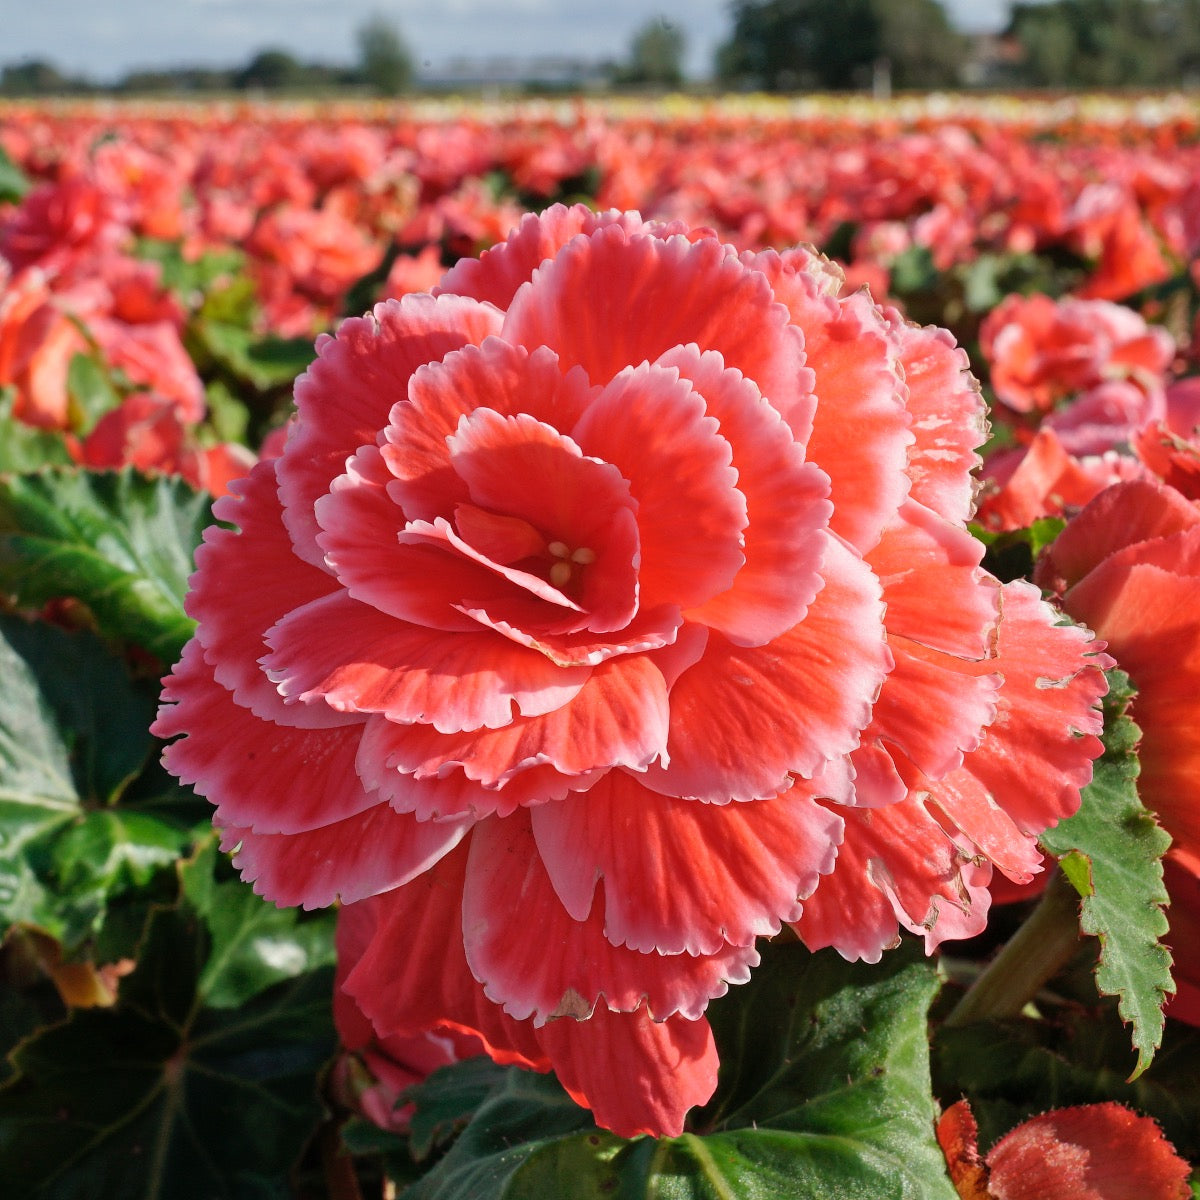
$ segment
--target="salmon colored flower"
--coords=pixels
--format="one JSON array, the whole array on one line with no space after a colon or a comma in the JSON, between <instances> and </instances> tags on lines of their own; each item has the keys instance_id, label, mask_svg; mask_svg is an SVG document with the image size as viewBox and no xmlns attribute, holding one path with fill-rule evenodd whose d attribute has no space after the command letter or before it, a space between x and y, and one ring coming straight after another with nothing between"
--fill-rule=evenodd
<instances>
[{"instance_id":1,"label":"salmon colored flower","mask_svg":"<svg viewBox=\"0 0 1200 1200\"><path fill-rule=\"evenodd\" d=\"M981 329L981 347L991 367L992 384L1000 401L1017 412L1046 411L1062 400L1111 380L1128 380L1146 392L1162 388L1162 376L1174 354L1174 341L1163 328L1148 325L1136 311L1108 301L1071 299L1056 301L1044 295L1009 295L988 315Z\"/></svg>"},{"instance_id":2,"label":"salmon colored flower","mask_svg":"<svg viewBox=\"0 0 1200 1200\"><path fill-rule=\"evenodd\" d=\"M1028 590L1005 591L979 567L981 547L966 531L983 406L962 354L944 331L914 328L860 293L840 298L841 274L810 252L739 254L707 233L579 207L528 216L503 244L450 270L433 295L411 294L343 324L296 386L297 418L281 457L260 463L217 515L234 527L208 531L187 605L199 628L166 686L158 724L170 769L209 797L240 871L277 904L362 903L375 932L344 984L383 1038L446 1029L475 1033L497 1060L554 1069L569 1092L619 1134L680 1132L687 1109L712 1095L718 1061L704 1009L756 966L755 940L803 920L806 898L823 896L821 939L866 956L893 938L862 878L887 892L889 869L933 941L980 925L990 862L1027 877L1035 835L1074 807L1099 747L1094 704L1104 687L1093 645ZM868 841L903 804L914 806L886 864ZM860 811L845 886L835 886L849 814ZM975 767L933 806L918 794L970 764ZM1017 774L1023 784L1002 810L988 798Z\"/></svg>"},{"instance_id":3,"label":"salmon colored flower","mask_svg":"<svg viewBox=\"0 0 1200 1200\"><path fill-rule=\"evenodd\" d=\"M984 1157L979 1154L977 1125L967 1100L952 1105L940 1119L936 1133L961 1200L1144 1200L1186 1200L1192 1194L1186 1183L1190 1169L1153 1121L1117 1103L1101 1103L1054 1110L1029 1119L999 1139Z\"/></svg>"}]
</instances>

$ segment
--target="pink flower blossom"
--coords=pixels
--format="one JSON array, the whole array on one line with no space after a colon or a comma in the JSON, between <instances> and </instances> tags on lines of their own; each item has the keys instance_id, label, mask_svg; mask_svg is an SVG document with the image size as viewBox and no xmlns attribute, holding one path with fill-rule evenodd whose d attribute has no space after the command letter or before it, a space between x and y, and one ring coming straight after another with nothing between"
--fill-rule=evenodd
<instances>
[{"instance_id":1,"label":"pink flower blossom","mask_svg":"<svg viewBox=\"0 0 1200 1200\"><path fill-rule=\"evenodd\" d=\"M992 383L1001 402L1018 412L1047 411L1065 399L1112 380L1125 380L1147 392L1163 386L1163 373L1171 363L1175 342L1164 329L1150 325L1135 311L1107 301L1071 299L1056 301L1041 295L1026 297L1011 294L986 317L980 335L983 352L991 365Z\"/></svg>"},{"instance_id":2,"label":"pink flower blossom","mask_svg":"<svg viewBox=\"0 0 1200 1200\"><path fill-rule=\"evenodd\" d=\"M967 1100L952 1105L939 1120L937 1136L961 1200L1093 1200L1186 1200L1192 1194L1187 1184L1189 1168L1153 1120L1116 1103L1101 1103L1053 1110L1030 1118L1000 1138L983 1158L978 1150L978 1128Z\"/></svg>"},{"instance_id":3,"label":"pink flower blossom","mask_svg":"<svg viewBox=\"0 0 1200 1200\"><path fill-rule=\"evenodd\" d=\"M790 924L812 942L875 958L905 924L936 942L982 928L991 864L1022 880L1038 869L1033 838L1075 807L1097 751L1103 661L1086 632L1060 625L1032 588L1002 588L978 566L983 548L966 533L983 402L950 335L909 325L862 293L839 297L841 274L810 252L739 254L711 235L626 214L557 207L525 219L503 244L450 270L436 291L387 302L318 341L318 359L296 385L297 419L281 457L261 463L216 511L228 524L208 531L187 605L199 628L169 679L157 725L171 770L210 798L237 867L277 904L362 904L374 932L344 984L382 1038L449 1029L475 1033L497 1060L554 1069L568 1091L618 1133L679 1133L687 1110L712 1095L718 1059L704 1009L757 964L755 941Z\"/></svg>"}]
</instances>

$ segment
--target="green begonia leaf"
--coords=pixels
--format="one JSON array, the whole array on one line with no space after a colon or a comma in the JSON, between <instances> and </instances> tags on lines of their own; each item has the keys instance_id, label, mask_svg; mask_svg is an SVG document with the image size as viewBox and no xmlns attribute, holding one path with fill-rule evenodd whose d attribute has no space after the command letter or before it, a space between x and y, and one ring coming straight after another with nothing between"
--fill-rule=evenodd
<instances>
[{"instance_id":1,"label":"green begonia leaf","mask_svg":"<svg viewBox=\"0 0 1200 1200\"><path fill-rule=\"evenodd\" d=\"M1113 670L1105 706L1105 750L1077 813L1043 835L1041 845L1059 859L1064 872L1082 897L1081 930L1100 939L1100 956L1095 981L1101 994L1118 996L1120 1016L1132 1026L1132 1041L1138 1057L1135 1075L1145 1071L1161 1041L1165 1021L1162 1011L1165 995L1173 990L1170 953L1160 940L1167 930L1161 859L1171 840L1138 799L1136 746L1141 733L1125 712L1132 694L1127 675Z\"/></svg>"},{"instance_id":2,"label":"green begonia leaf","mask_svg":"<svg viewBox=\"0 0 1200 1200\"><path fill-rule=\"evenodd\" d=\"M175 660L194 627L182 607L195 546L211 518L209 497L176 478L149 478L129 469L118 472L91 472L54 469L0 480L0 586L14 594L19 604L34 608L63 595L78 598L89 606L103 634L135 643L168 662Z\"/></svg>"},{"instance_id":3,"label":"green begonia leaf","mask_svg":"<svg viewBox=\"0 0 1200 1200\"><path fill-rule=\"evenodd\" d=\"M212 939L211 952L200 977L200 987L209 1005L215 1008L236 1008L278 981L334 963L334 915L331 910L302 916L294 909L282 909L256 895L249 886L235 880L217 882L212 878L217 855L215 837L204 846L194 860L181 866L181 882L184 895L207 923Z\"/></svg>"},{"instance_id":4,"label":"green begonia leaf","mask_svg":"<svg viewBox=\"0 0 1200 1200\"><path fill-rule=\"evenodd\" d=\"M0 616L0 830L0 942L16 923L32 926L60 942L65 955L72 958L89 941L95 942L84 956L103 963L126 957L137 938L148 903L175 895L174 864L202 820L207 828L209 806L163 773L148 726L155 710L153 696L130 679L124 667L94 635ZM110 926L115 904L121 918Z\"/></svg>"},{"instance_id":5,"label":"green begonia leaf","mask_svg":"<svg viewBox=\"0 0 1200 1200\"><path fill-rule=\"evenodd\" d=\"M835 1196L956 1200L934 1133L935 1112L930 1087L926 1018L938 984L934 970L906 949L873 966L847 964L831 952L811 955L797 944L768 946L752 980L709 1007L723 1066L717 1097L694 1116L693 1131L673 1139L622 1139L597 1128L552 1079L512 1069L489 1094L443 1159L404 1194L406 1200L507 1200L550 1196L682 1198L785 1197L789 1200ZM409 1095L421 1109L452 1110L456 1078L475 1068L463 1063L438 1072Z\"/></svg>"},{"instance_id":6,"label":"green begonia leaf","mask_svg":"<svg viewBox=\"0 0 1200 1200\"><path fill-rule=\"evenodd\" d=\"M312 362L315 352L312 338L283 339L276 337L263 338L241 326L213 319L205 319L196 322L195 332L205 351L234 376L262 392L290 384Z\"/></svg>"},{"instance_id":7,"label":"green begonia leaf","mask_svg":"<svg viewBox=\"0 0 1200 1200\"><path fill-rule=\"evenodd\" d=\"M14 1195L39 1200L233 1200L249 1196L287 1196L281 1180L297 1160L322 1113L315 1082L333 1047L330 1001L332 974L328 969L298 973L261 991L237 1008L213 1007L203 980L210 942L205 922L185 906L153 911L135 972L122 982L116 1007L74 1010L64 1023L43 1030L21 1044L11 1057L18 1074L0 1090L0 1176Z\"/></svg>"},{"instance_id":8,"label":"green begonia leaf","mask_svg":"<svg viewBox=\"0 0 1200 1200\"><path fill-rule=\"evenodd\" d=\"M39 429L25 424L14 417L15 399L13 390L0 388L0 475L32 471L49 464L68 465L73 461L61 432Z\"/></svg>"}]
</instances>

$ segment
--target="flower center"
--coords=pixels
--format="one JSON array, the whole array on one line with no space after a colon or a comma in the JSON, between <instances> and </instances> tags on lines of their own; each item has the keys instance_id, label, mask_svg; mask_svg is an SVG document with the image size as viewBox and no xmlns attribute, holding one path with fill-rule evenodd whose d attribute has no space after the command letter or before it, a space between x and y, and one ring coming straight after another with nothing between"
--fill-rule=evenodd
<instances>
[{"instance_id":1,"label":"flower center","mask_svg":"<svg viewBox=\"0 0 1200 1200\"><path fill-rule=\"evenodd\" d=\"M575 566L584 566L594 562L597 557L593 549L586 547L580 547L573 550L564 542L556 540L547 544L547 551L555 560L550 567L549 580L551 584L560 589L571 580Z\"/></svg>"}]
</instances>

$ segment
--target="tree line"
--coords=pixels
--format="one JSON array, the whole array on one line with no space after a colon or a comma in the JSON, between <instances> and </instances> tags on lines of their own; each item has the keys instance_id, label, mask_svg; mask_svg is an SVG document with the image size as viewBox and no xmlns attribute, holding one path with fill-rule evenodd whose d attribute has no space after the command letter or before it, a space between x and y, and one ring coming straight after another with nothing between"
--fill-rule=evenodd
<instances>
[{"instance_id":1,"label":"tree line","mask_svg":"<svg viewBox=\"0 0 1200 1200\"><path fill-rule=\"evenodd\" d=\"M1016 0L1000 36L970 38L954 28L939 0L731 0L731 33L717 50L713 75L722 87L779 91L846 90L885 85L902 89L954 88L981 84L996 87L1200 87L1200 0ZM377 15L356 30L358 60L349 67L301 61L284 48L261 49L244 65L228 68L186 67L130 72L113 84L100 85L64 74L46 60L27 60L0 68L0 95L243 91L296 92L351 90L385 96L399 95L421 86L408 43L394 22ZM684 85L685 30L658 16L635 31L624 60L604 64L609 86L673 88Z\"/></svg>"}]
</instances>

